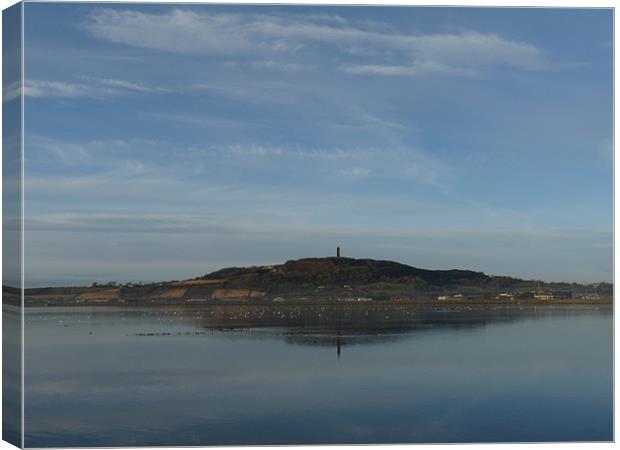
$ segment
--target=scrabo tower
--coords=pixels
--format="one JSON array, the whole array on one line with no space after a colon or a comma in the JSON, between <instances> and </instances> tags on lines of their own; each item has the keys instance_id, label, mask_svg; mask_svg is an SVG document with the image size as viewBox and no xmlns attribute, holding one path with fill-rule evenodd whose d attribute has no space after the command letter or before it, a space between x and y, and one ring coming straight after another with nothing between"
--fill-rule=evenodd
<instances>
[{"instance_id":1,"label":"scrabo tower","mask_svg":"<svg viewBox=\"0 0 620 450\"><path fill-rule=\"evenodd\" d=\"M340 255L340 248L341 247L337 246L337 253L336 251L337 255L336 255L339 259Z\"/></svg>"}]
</instances>

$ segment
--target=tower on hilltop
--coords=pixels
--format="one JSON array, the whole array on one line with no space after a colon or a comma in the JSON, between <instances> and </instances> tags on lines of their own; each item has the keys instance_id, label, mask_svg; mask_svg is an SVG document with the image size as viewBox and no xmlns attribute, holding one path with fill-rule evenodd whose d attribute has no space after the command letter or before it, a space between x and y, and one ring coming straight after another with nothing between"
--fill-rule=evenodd
<instances>
[{"instance_id":1,"label":"tower on hilltop","mask_svg":"<svg viewBox=\"0 0 620 450\"><path fill-rule=\"evenodd\" d=\"M337 248L336 256L338 259L341 255L340 254L340 248L338 245Z\"/></svg>"}]
</instances>

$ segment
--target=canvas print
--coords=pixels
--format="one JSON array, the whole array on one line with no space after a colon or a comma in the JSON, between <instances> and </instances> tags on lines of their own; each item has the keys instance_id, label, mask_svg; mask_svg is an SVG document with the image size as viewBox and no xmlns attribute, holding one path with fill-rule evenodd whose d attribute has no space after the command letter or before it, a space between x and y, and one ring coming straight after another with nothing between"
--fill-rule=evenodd
<instances>
[{"instance_id":1,"label":"canvas print","mask_svg":"<svg viewBox=\"0 0 620 450\"><path fill-rule=\"evenodd\" d=\"M3 11L3 439L19 447L92 447L613 441L613 10L609 8L493 8L465 7L23 2Z\"/></svg>"}]
</instances>

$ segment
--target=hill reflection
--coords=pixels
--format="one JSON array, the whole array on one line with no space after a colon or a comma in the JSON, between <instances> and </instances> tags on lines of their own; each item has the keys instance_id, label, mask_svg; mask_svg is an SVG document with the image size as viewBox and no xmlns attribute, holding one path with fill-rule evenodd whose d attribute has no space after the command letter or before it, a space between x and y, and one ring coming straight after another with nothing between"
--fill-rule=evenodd
<instances>
[{"instance_id":1,"label":"hill reflection","mask_svg":"<svg viewBox=\"0 0 620 450\"><path fill-rule=\"evenodd\" d=\"M53 323L58 327L67 328L81 327L90 336L92 332L99 333L102 325L107 323L111 330L121 327L127 336L152 337L193 336L197 338L217 334L225 337L257 340L264 339L278 339L295 346L334 347L339 354L344 347L380 344L447 329L463 331L474 330L496 323L527 321L556 317L609 314L613 306L588 305L459 305L376 303L280 305L272 304L252 304L204 305L188 307L86 307L32 308L28 310L27 321L42 320Z\"/></svg>"},{"instance_id":2,"label":"hill reflection","mask_svg":"<svg viewBox=\"0 0 620 450\"><path fill-rule=\"evenodd\" d=\"M425 333L437 329L472 330L496 322L515 322L546 317L550 315L566 315L583 314L584 309L597 314L599 307L531 306L508 305L442 306L419 306L408 304L358 304L340 305L303 305L299 306L281 305L245 305L213 306L202 310L195 324L201 328L223 332L240 331L246 329L259 329L260 334L284 339L290 345L335 347L339 356L344 346L377 344L403 339L417 333Z\"/></svg>"}]
</instances>

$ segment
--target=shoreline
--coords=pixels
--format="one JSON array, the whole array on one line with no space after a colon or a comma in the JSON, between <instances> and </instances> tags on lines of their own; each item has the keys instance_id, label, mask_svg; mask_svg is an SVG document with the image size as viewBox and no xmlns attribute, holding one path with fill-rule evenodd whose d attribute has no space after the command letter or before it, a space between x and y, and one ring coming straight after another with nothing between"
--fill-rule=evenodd
<instances>
[{"instance_id":1,"label":"shoreline","mask_svg":"<svg viewBox=\"0 0 620 450\"><path fill-rule=\"evenodd\" d=\"M65 301L27 301L23 308L52 308L75 307L102 307L111 306L123 308L136 307L140 308L157 307L185 308L190 307L237 307L241 306L252 307L270 307L274 308L291 306L295 307L334 306L363 307L390 306L517 306L542 306L546 305L563 306L575 306L579 305L592 306L613 306L613 299L588 300L578 299L532 300L504 301L492 299L462 300L394 300L353 301L339 300L296 300L276 302L276 301L233 299L227 300L169 301L159 299L139 301L109 301L87 302ZM21 301L8 301L3 298L3 306L22 308Z\"/></svg>"}]
</instances>

